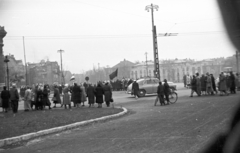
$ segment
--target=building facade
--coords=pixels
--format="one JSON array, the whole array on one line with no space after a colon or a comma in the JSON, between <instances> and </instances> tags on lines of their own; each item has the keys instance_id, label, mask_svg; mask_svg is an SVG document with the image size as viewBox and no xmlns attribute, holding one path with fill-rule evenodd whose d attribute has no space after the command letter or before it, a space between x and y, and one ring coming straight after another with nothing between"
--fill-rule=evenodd
<instances>
[{"instance_id":1,"label":"building facade","mask_svg":"<svg viewBox=\"0 0 240 153\"><path fill-rule=\"evenodd\" d=\"M183 82L183 76L188 74L190 75L194 75L198 72L201 76L201 74L205 74L208 72L216 77L218 77L220 73L224 70L225 65L224 63L225 59L223 58L213 58L215 59L210 59L199 61L197 61L189 59L184 59L178 60L180 59L170 60L166 60L160 61L160 66L159 64L160 70L160 78L161 80L166 79L169 81L176 82ZM132 66L130 73L131 78L135 80L140 78L149 77L154 77L154 62L152 61L148 61L146 65L146 62L139 63Z\"/></svg>"},{"instance_id":2,"label":"building facade","mask_svg":"<svg viewBox=\"0 0 240 153\"><path fill-rule=\"evenodd\" d=\"M35 84L40 84L38 83L45 84L50 84L48 85L57 84L61 84L61 77L60 79L61 74L60 67L56 61L55 62L47 61L42 60L40 63L28 63L28 69L29 83L30 85Z\"/></svg>"}]
</instances>

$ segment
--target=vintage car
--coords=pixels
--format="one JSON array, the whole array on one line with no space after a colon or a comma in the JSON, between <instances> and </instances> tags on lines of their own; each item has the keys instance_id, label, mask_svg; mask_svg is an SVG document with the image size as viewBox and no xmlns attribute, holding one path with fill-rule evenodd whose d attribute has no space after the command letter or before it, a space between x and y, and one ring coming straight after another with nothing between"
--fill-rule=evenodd
<instances>
[{"instance_id":1,"label":"vintage car","mask_svg":"<svg viewBox=\"0 0 240 153\"><path fill-rule=\"evenodd\" d=\"M145 78L137 80L137 82L139 85L139 91L138 95L139 97L143 97L147 94L150 94L157 93L157 88L159 84L159 79L155 78ZM176 89L176 85L172 82L168 82L169 85L171 90L175 91ZM132 94L132 84L130 84L127 89L127 93L130 94Z\"/></svg>"}]
</instances>

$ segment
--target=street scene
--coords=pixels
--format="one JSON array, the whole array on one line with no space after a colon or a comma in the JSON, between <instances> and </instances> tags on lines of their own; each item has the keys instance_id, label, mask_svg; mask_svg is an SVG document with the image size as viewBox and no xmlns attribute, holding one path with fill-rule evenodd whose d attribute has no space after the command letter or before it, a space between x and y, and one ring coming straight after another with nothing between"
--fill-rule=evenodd
<instances>
[{"instance_id":1,"label":"street scene","mask_svg":"<svg viewBox=\"0 0 240 153\"><path fill-rule=\"evenodd\" d=\"M20 152L24 153L31 152L100 152L181 152L200 152L205 148L219 135L227 131L233 115L239 102L239 94L222 97L218 95L198 97L196 96L192 98L189 97L189 89L180 88L178 91L179 97L178 101L174 104L164 106L160 106L160 103L154 106L155 95L149 95L143 98L135 99L134 97L127 95L123 92L114 92L115 101L117 106L125 107L129 109L129 113L126 115L117 119L111 120L104 123L100 123L78 128L73 130L37 139L22 146L13 149L2 151L3 152Z\"/></svg>"},{"instance_id":2,"label":"street scene","mask_svg":"<svg viewBox=\"0 0 240 153\"><path fill-rule=\"evenodd\" d=\"M0 139L0 153L30 153L34 152L53 153L155 153L240 153L240 65L239 60L240 46L239 42L240 28L240 5L237 1L215 0L188 0L174 1L164 0L160 1L154 0L150 3L146 0L137 1L105 0L98 1L94 0L51 0L0 0Z\"/></svg>"}]
</instances>

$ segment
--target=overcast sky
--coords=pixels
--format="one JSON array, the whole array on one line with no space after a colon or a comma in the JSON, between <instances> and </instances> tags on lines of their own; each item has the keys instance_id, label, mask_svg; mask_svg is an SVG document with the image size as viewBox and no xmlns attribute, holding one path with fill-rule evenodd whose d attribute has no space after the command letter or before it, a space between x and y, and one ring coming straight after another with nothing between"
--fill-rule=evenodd
<instances>
[{"instance_id":1,"label":"overcast sky","mask_svg":"<svg viewBox=\"0 0 240 153\"><path fill-rule=\"evenodd\" d=\"M224 28L217 4L215 0L133 0L0 0L0 25L5 27L7 35L4 39L4 54L14 54L17 59L24 59L23 44L23 35L25 39L25 47L27 62L38 62L42 59L60 62L60 55L56 52L60 49L64 50L63 57L63 68L74 73L81 73L90 69L94 66L112 66L125 59L133 62L145 60L145 52L148 52L148 59L153 59L151 13L144 10L146 6L152 3L159 6L159 10L154 12L154 21L157 28L157 33L178 33L178 36L166 37L158 37L159 59L189 58L198 60L217 57L225 57L233 55L236 49L232 45L228 39Z\"/></svg>"}]
</instances>

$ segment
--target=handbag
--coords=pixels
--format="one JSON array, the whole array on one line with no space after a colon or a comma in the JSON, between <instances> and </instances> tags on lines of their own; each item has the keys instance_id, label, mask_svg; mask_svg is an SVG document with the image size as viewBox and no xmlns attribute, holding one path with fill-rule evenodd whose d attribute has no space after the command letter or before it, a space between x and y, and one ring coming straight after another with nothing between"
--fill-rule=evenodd
<instances>
[{"instance_id":1,"label":"handbag","mask_svg":"<svg viewBox=\"0 0 240 153\"><path fill-rule=\"evenodd\" d=\"M110 102L114 102L113 97L112 99L111 97Z\"/></svg>"}]
</instances>

